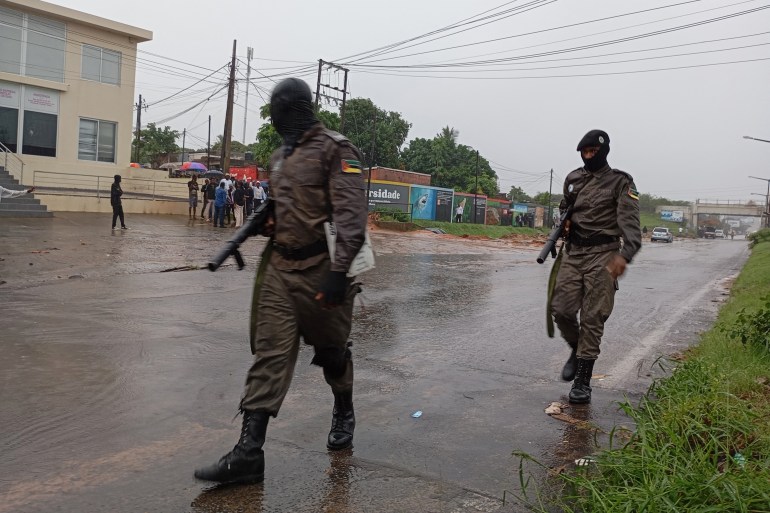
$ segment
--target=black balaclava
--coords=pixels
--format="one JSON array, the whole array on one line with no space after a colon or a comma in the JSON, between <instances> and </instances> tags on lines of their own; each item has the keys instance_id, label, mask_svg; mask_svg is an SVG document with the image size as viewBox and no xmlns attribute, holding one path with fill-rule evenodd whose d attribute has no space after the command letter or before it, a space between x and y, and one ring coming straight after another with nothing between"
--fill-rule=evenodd
<instances>
[{"instance_id":1,"label":"black balaclava","mask_svg":"<svg viewBox=\"0 0 770 513\"><path fill-rule=\"evenodd\" d=\"M288 157L292 152L297 142L303 133L318 122L313 107L311 90L305 82L296 78L288 78L276 85L272 92L270 102L270 110L271 122L283 140L284 154Z\"/></svg>"},{"instance_id":2,"label":"black balaclava","mask_svg":"<svg viewBox=\"0 0 770 513\"><path fill-rule=\"evenodd\" d=\"M121 176L122 175L114 175L114 179L116 183L120 183L122 179Z\"/></svg>"},{"instance_id":3,"label":"black balaclava","mask_svg":"<svg viewBox=\"0 0 770 513\"><path fill-rule=\"evenodd\" d=\"M583 158L581 152L581 158L583 161L585 169L590 172L596 172L607 164L607 156L610 150L610 140L608 134L601 130L591 130L582 138L577 147L577 151L581 151L584 147L599 147L598 151L592 158L588 159Z\"/></svg>"}]
</instances>

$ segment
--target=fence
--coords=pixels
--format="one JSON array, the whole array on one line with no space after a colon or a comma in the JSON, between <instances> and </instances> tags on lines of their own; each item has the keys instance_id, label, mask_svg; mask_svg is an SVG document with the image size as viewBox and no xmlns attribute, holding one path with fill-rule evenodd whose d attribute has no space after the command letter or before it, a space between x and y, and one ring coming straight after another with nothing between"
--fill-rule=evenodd
<instances>
[{"instance_id":1,"label":"fence","mask_svg":"<svg viewBox=\"0 0 770 513\"><path fill-rule=\"evenodd\" d=\"M33 180L32 185L40 192L53 195L71 195L101 198L110 198L111 188L114 178L103 176L43 171L35 170L33 174ZM166 201L187 201L188 195L187 183L167 181L127 178L123 177L121 183L124 193L122 199L135 199L153 201L159 200Z\"/></svg>"},{"instance_id":2,"label":"fence","mask_svg":"<svg viewBox=\"0 0 770 513\"><path fill-rule=\"evenodd\" d=\"M12 151L2 143L0 143L0 162L6 171L10 173L13 176L19 176L19 183L24 185L24 162Z\"/></svg>"}]
</instances>

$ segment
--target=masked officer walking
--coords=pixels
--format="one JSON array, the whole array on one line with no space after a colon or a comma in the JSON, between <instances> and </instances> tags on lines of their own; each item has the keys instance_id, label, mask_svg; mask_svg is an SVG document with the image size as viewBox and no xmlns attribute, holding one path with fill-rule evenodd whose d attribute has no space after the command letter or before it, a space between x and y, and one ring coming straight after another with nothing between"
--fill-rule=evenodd
<instances>
[{"instance_id":1,"label":"masked officer walking","mask_svg":"<svg viewBox=\"0 0 770 513\"><path fill-rule=\"evenodd\" d=\"M309 86L299 79L289 78L279 83L272 92L270 103L271 122L282 138L283 145L272 155L269 170L274 212L274 224L269 222L263 234L272 237L264 258L269 258L258 295L254 362L248 372L240 407L243 417L241 436L234 448L216 463L195 471L195 478L222 483L252 483L262 481L264 476L264 445L269 418L277 415L289 387L298 354L300 337L314 348L313 364L320 366L333 394L332 424L327 443L329 450L345 449L352 445L355 422L352 398L353 384L353 366L348 340L352 321L353 301L358 287L346 273L364 241L367 218L367 204L359 150L343 136L326 128L316 118ZM323 226L325 221L334 221L337 233L332 263Z\"/></svg>"},{"instance_id":2,"label":"masked officer walking","mask_svg":"<svg viewBox=\"0 0 770 513\"><path fill-rule=\"evenodd\" d=\"M566 228L567 234L566 252L559 268L551 305L554 319L563 337L571 348L571 354L562 371L562 380L574 381L569 396L570 403L588 403L591 399L590 382L594 364L600 353L600 345L605 323L613 310L617 281L641 246L638 194L632 177L626 172L611 168L607 162L610 140L606 131L592 130L583 137L578 146L584 166L567 175L564 185L564 198L560 206L562 212L571 206L572 212Z\"/></svg>"}]
</instances>

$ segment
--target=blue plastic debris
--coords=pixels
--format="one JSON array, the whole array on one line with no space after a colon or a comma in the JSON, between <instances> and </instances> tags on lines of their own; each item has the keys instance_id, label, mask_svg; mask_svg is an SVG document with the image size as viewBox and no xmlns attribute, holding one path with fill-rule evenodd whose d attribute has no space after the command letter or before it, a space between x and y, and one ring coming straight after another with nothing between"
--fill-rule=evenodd
<instances>
[{"instance_id":1,"label":"blue plastic debris","mask_svg":"<svg viewBox=\"0 0 770 513\"><path fill-rule=\"evenodd\" d=\"M419 410L417 411L415 411L410 417L417 418L421 417L423 412Z\"/></svg>"}]
</instances>

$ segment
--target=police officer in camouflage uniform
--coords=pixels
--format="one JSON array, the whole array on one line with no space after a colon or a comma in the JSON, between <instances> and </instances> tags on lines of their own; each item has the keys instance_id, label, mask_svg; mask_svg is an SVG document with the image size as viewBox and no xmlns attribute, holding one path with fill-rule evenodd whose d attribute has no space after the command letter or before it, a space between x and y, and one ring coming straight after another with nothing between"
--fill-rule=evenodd
<instances>
[{"instance_id":1,"label":"police officer in camouflage uniform","mask_svg":"<svg viewBox=\"0 0 770 513\"><path fill-rule=\"evenodd\" d=\"M300 337L314 348L313 364L320 366L334 396L331 429L326 443L329 450L339 450L352 446L355 421L352 398L353 366L348 340L351 327L354 297L359 287L346 275L353 259L363 245L367 220L367 204L359 150L343 136L326 128L316 118L308 85L299 79L291 78L280 82L272 92L270 108L272 122L284 143L273 155L269 166L271 193L274 204L274 223L268 223L265 235L271 235L267 264L258 298L254 362L248 373L240 407L243 417L241 437L234 449L212 465L195 470L195 478L224 483L251 483L263 481L264 472L264 443L269 418L277 415L289 387L298 355ZM337 232L333 263L330 259L324 228L325 221L333 221Z\"/></svg>"},{"instance_id":2,"label":"police officer in camouflage uniform","mask_svg":"<svg viewBox=\"0 0 770 513\"><path fill-rule=\"evenodd\" d=\"M594 364L600 352L600 344L605 324L613 309L617 281L641 246L638 194L632 177L626 172L611 168L607 162L610 138L605 131L593 130L586 134L577 146L585 165L566 176L564 187L564 198L560 206L562 212L571 205L573 210L566 228L567 234L566 252L558 272L551 305L554 319L563 337L571 348L571 354L562 371L562 380L574 382L568 397L571 403L588 403L591 399L590 381Z\"/></svg>"}]
</instances>

